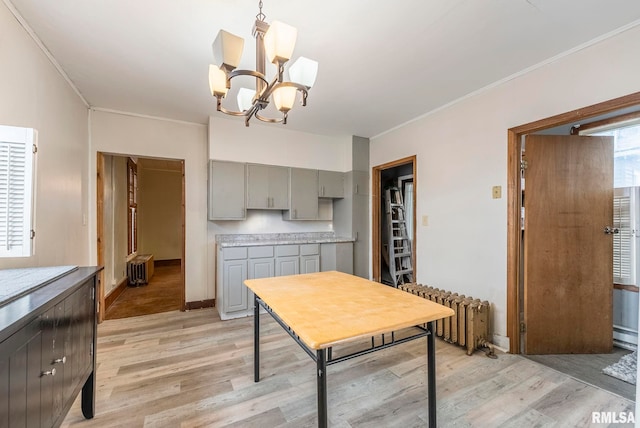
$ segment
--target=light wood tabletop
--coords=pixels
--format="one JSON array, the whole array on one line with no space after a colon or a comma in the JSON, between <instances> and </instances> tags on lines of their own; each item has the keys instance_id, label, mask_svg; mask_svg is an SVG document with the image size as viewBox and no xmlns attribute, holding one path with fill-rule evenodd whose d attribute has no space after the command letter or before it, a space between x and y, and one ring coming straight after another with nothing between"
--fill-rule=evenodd
<instances>
[{"instance_id":1,"label":"light wood tabletop","mask_svg":"<svg viewBox=\"0 0 640 428\"><path fill-rule=\"evenodd\" d=\"M454 315L452 309L392 287L341 272L331 271L297 275L246 280L245 284L289 326L310 349L323 349L355 339L369 337L425 323Z\"/></svg>"}]
</instances>

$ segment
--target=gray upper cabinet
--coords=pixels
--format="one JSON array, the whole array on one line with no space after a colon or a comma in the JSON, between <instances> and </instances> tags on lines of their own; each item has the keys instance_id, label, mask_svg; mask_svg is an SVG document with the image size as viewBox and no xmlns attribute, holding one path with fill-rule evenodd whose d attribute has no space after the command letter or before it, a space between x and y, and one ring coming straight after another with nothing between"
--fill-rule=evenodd
<instances>
[{"instance_id":1,"label":"gray upper cabinet","mask_svg":"<svg viewBox=\"0 0 640 428\"><path fill-rule=\"evenodd\" d=\"M246 218L245 195L245 184L246 176L244 163L211 160L209 161L208 204L208 215L209 220L243 220Z\"/></svg>"},{"instance_id":2,"label":"gray upper cabinet","mask_svg":"<svg viewBox=\"0 0 640 428\"><path fill-rule=\"evenodd\" d=\"M322 198L344 198L344 173L340 172L332 171L318 170L318 196Z\"/></svg>"},{"instance_id":3,"label":"gray upper cabinet","mask_svg":"<svg viewBox=\"0 0 640 428\"><path fill-rule=\"evenodd\" d=\"M289 171L287 167L253 164L247 164L247 209L264 209L285 210L289 208Z\"/></svg>"},{"instance_id":4,"label":"gray upper cabinet","mask_svg":"<svg viewBox=\"0 0 640 428\"><path fill-rule=\"evenodd\" d=\"M289 211L283 214L286 220L316 220L318 217L318 196L317 192L318 184L318 170L295 168L290 168L289 186L290 192L290 207Z\"/></svg>"},{"instance_id":5,"label":"gray upper cabinet","mask_svg":"<svg viewBox=\"0 0 640 428\"><path fill-rule=\"evenodd\" d=\"M353 171L353 184L352 195L362 195L364 196L369 195L369 176L368 172L364 171Z\"/></svg>"}]
</instances>

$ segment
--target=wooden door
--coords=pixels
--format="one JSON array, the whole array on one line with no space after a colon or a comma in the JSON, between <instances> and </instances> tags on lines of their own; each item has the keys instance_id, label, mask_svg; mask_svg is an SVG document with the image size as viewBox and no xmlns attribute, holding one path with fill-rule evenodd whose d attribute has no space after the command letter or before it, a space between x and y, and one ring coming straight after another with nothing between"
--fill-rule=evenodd
<instances>
[{"instance_id":1,"label":"wooden door","mask_svg":"<svg viewBox=\"0 0 640 428\"><path fill-rule=\"evenodd\" d=\"M550 136L531 135L526 137L525 148L527 166L525 171L524 282L524 353L529 354L595 353L607 353L612 351L612 235L604 233L604 227L612 226L613 206L613 137Z\"/></svg>"}]
</instances>

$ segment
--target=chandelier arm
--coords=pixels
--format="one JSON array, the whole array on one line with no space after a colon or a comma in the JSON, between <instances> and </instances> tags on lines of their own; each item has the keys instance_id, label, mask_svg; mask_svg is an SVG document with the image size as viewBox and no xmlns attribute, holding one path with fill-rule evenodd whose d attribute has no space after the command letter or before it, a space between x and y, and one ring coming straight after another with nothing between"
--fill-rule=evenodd
<instances>
[{"instance_id":1,"label":"chandelier arm","mask_svg":"<svg viewBox=\"0 0 640 428\"><path fill-rule=\"evenodd\" d=\"M285 117L279 118L270 118L264 117L260 115L256 112L254 116L259 120L263 122L272 123L280 123L284 121L285 119Z\"/></svg>"}]
</instances>

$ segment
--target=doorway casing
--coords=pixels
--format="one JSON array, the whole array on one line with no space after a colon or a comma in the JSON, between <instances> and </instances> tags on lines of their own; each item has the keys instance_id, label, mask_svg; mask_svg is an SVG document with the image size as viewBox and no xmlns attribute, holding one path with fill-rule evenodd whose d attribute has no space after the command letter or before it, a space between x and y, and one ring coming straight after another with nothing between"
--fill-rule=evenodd
<instances>
[{"instance_id":1,"label":"doorway casing","mask_svg":"<svg viewBox=\"0 0 640 428\"><path fill-rule=\"evenodd\" d=\"M104 223L104 215L103 211L104 203L104 186L107 184L104 182L105 164L105 156L108 153L97 152L97 162L96 166L97 180L97 194L97 264L103 267L105 262ZM184 160L179 160L181 163L181 185L182 189L181 204L181 257L180 261L181 267L181 281L182 285L181 310L184 311L186 307L185 282L185 242L186 238L185 217L185 165ZM102 322L105 316L106 308L105 300L104 269L99 273L99 292L98 290L99 305L98 322ZM118 154L117 156L130 156L126 155Z\"/></svg>"},{"instance_id":2,"label":"doorway casing","mask_svg":"<svg viewBox=\"0 0 640 428\"><path fill-rule=\"evenodd\" d=\"M520 165L523 136L546 129L568 124L636 105L640 105L640 91L632 94L607 101L512 128L508 129L507 201L508 205L507 220L507 334L509 338L509 353L520 354L520 297L519 285L521 278L520 267L521 211L521 180Z\"/></svg>"},{"instance_id":3,"label":"doorway casing","mask_svg":"<svg viewBox=\"0 0 640 428\"><path fill-rule=\"evenodd\" d=\"M377 282L381 282L381 260L382 240L380 231L381 223L380 211L382 200L382 183L381 181L382 171L404 165L411 164L413 169L412 171L414 187L413 198L413 217L415 222L416 216L417 174L417 157L414 155L376 166L372 168L372 211L372 279ZM416 265L417 265L416 248L416 228L414 226L412 240L413 278L415 282L417 272Z\"/></svg>"}]
</instances>

